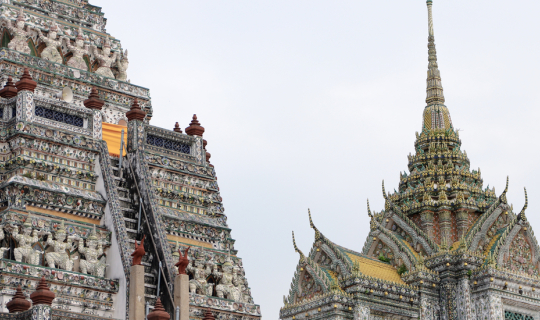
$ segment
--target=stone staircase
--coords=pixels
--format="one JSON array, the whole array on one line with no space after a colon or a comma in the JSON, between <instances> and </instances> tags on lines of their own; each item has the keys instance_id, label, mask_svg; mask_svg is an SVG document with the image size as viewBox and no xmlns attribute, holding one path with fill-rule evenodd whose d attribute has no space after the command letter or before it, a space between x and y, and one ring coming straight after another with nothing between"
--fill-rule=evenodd
<instances>
[{"instance_id":1,"label":"stone staircase","mask_svg":"<svg viewBox=\"0 0 540 320\"><path fill-rule=\"evenodd\" d=\"M125 157L124 160L122 174L120 174L119 167L119 158L115 157L110 157L111 166L113 170L114 178L119 197L120 206L122 211L130 242L134 251L135 240L139 243L143 234L148 234L147 226L145 222L144 217L140 217L140 228L139 225L139 197L133 179L130 178L128 169L126 168ZM152 309L155 304L158 281L158 264L154 258L156 254L153 250L153 246L149 245L150 239L146 237L144 246L146 253L141 262L145 267L145 305Z\"/></svg>"}]
</instances>

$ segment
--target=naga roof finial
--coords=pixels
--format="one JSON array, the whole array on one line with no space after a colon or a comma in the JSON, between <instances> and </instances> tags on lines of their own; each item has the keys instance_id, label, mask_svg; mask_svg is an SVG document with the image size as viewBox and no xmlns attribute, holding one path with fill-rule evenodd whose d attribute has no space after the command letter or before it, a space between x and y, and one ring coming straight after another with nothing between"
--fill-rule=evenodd
<instances>
[{"instance_id":1,"label":"naga roof finial","mask_svg":"<svg viewBox=\"0 0 540 320\"><path fill-rule=\"evenodd\" d=\"M295 240L294 231L292 231L292 233L293 245L296 252L300 254L301 258L301 260L303 260L305 256L304 255L302 251L298 248Z\"/></svg>"},{"instance_id":2,"label":"naga roof finial","mask_svg":"<svg viewBox=\"0 0 540 320\"><path fill-rule=\"evenodd\" d=\"M308 207L308 214L310 223L310 227L315 230L316 235L316 239L319 239L320 235L320 232L319 231L315 226L312 220L311 213L310 214L310 210Z\"/></svg>"},{"instance_id":3,"label":"naga roof finial","mask_svg":"<svg viewBox=\"0 0 540 320\"><path fill-rule=\"evenodd\" d=\"M444 104L445 100L444 98L439 69L438 70L437 58L434 40L433 22L432 9L432 0L427 0L428 14L428 29L429 33L428 40L428 59L429 63L428 66L427 89L427 93L426 102L428 105L439 104Z\"/></svg>"},{"instance_id":4,"label":"naga roof finial","mask_svg":"<svg viewBox=\"0 0 540 320\"><path fill-rule=\"evenodd\" d=\"M526 188L524 188L525 198L525 202L524 206L521 211L518 215L517 219L521 220L526 221L525 212L528 206L528 198Z\"/></svg>"},{"instance_id":5,"label":"naga roof finial","mask_svg":"<svg viewBox=\"0 0 540 320\"><path fill-rule=\"evenodd\" d=\"M382 190L383 196L386 200L387 199L387 195L385 190L384 179L382 181Z\"/></svg>"},{"instance_id":6,"label":"naga roof finial","mask_svg":"<svg viewBox=\"0 0 540 320\"><path fill-rule=\"evenodd\" d=\"M502 203L507 203L507 199L506 195L508 190L509 182L509 176L507 176L505 189L504 190L503 192L499 198Z\"/></svg>"},{"instance_id":7,"label":"naga roof finial","mask_svg":"<svg viewBox=\"0 0 540 320\"><path fill-rule=\"evenodd\" d=\"M370 209L369 199L367 199L367 204L368 216L371 218L373 218L373 216Z\"/></svg>"}]
</instances>

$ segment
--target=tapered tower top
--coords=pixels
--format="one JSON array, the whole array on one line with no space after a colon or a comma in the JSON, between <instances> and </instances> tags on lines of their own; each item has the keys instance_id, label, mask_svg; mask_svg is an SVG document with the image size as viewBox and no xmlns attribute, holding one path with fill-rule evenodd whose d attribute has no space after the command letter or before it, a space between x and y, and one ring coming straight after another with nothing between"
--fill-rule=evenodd
<instances>
[{"instance_id":1,"label":"tapered tower top","mask_svg":"<svg viewBox=\"0 0 540 320\"><path fill-rule=\"evenodd\" d=\"M424 111L423 130L432 130L440 129L445 130L453 128L449 112L444 104L445 100L442 87L440 73L438 67L433 28L432 0L427 0L428 16L428 57L427 86L427 91L426 101L427 105Z\"/></svg>"}]
</instances>

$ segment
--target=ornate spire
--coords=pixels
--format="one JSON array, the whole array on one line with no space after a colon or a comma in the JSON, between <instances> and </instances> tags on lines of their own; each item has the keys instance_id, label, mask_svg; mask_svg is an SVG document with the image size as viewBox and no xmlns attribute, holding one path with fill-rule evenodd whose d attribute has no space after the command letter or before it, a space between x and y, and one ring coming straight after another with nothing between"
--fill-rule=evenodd
<instances>
[{"instance_id":1,"label":"ornate spire","mask_svg":"<svg viewBox=\"0 0 540 320\"><path fill-rule=\"evenodd\" d=\"M132 105L131 109L126 114L127 119L128 117L128 121L137 120L144 120L146 113L140 108L137 97L135 98Z\"/></svg>"},{"instance_id":2,"label":"ornate spire","mask_svg":"<svg viewBox=\"0 0 540 320\"><path fill-rule=\"evenodd\" d=\"M86 108L92 109L101 110L105 102L99 98L98 92L95 86L91 87L91 92L88 98L88 99L83 102Z\"/></svg>"},{"instance_id":3,"label":"ornate spire","mask_svg":"<svg viewBox=\"0 0 540 320\"><path fill-rule=\"evenodd\" d=\"M427 0L428 14L428 28L429 32L428 41L428 57L429 65L428 63L427 84L427 93L426 102L428 105L439 104L444 104L445 101L441 81L440 72L438 68L435 44L434 39L433 23L432 10L432 0Z\"/></svg>"},{"instance_id":4,"label":"ornate spire","mask_svg":"<svg viewBox=\"0 0 540 320\"><path fill-rule=\"evenodd\" d=\"M5 87L1 90L0 91L0 97L6 98L8 99L17 96L17 93L18 91L14 84L13 85L12 77L8 77Z\"/></svg>"},{"instance_id":5,"label":"ornate spire","mask_svg":"<svg viewBox=\"0 0 540 320\"><path fill-rule=\"evenodd\" d=\"M194 114L192 120L192 121L188 127L186 128L185 129L186 134L191 135L200 136L202 137L205 130L204 127L200 126L200 124L198 120L196 114Z\"/></svg>"},{"instance_id":6,"label":"ornate spire","mask_svg":"<svg viewBox=\"0 0 540 320\"><path fill-rule=\"evenodd\" d=\"M301 258L301 260L303 260L305 256L304 255L302 251L298 248L295 240L294 231L292 233L293 245L296 252L300 254Z\"/></svg>"},{"instance_id":7,"label":"ornate spire","mask_svg":"<svg viewBox=\"0 0 540 320\"><path fill-rule=\"evenodd\" d=\"M316 234L316 239L319 239L320 237L320 233L319 231L314 224L312 220L311 213L310 214L310 210L308 207L308 213L310 225L311 228L314 229L314 230Z\"/></svg>"}]
</instances>

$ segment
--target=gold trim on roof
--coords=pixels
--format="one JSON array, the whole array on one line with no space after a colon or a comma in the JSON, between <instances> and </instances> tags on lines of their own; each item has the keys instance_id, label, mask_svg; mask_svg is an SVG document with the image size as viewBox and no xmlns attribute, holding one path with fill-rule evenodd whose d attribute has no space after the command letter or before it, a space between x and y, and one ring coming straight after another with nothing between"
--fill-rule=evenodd
<instances>
[{"instance_id":1,"label":"gold trim on roof","mask_svg":"<svg viewBox=\"0 0 540 320\"><path fill-rule=\"evenodd\" d=\"M360 269L361 273L367 276L401 284L406 284L401 278L396 269L392 266L388 264L381 262L376 261L366 258L358 256L348 252L345 252L353 262L358 262Z\"/></svg>"}]
</instances>

